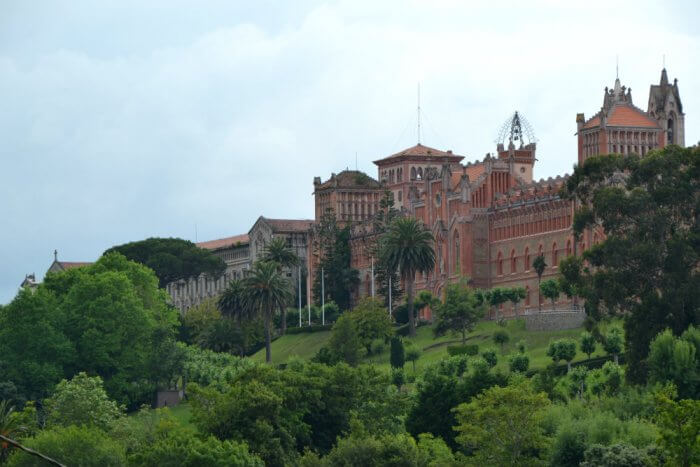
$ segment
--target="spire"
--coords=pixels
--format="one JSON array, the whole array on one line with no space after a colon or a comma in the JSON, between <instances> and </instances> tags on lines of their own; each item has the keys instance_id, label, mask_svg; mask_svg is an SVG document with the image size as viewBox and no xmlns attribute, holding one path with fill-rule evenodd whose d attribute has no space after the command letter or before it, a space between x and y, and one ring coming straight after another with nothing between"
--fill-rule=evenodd
<instances>
[{"instance_id":1,"label":"spire","mask_svg":"<svg viewBox=\"0 0 700 467\"><path fill-rule=\"evenodd\" d=\"M667 86L668 84L668 78L666 68L665 70L665 66L662 70L660 82L661 87L662 86Z\"/></svg>"},{"instance_id":2,"label":"spire","mask_svg":"<svg viewBox=\"0 0 700 467\"><path fill-rule=\"evenodd\" d=\"M54 261L57 261L57 251L55 248L54 253Z\"/></svg>"}]
</instances>

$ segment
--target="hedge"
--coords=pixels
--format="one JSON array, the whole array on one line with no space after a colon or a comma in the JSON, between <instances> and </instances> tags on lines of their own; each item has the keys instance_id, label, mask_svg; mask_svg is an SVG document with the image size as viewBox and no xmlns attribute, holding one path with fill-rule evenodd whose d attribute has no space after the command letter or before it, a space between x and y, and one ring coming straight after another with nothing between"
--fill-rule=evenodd
<instances>
[{"instance_id":1,"label":"hedge","mask_svg":"<svg viewBox=\"0 0 700 467\"><path fill-rule=\"evenodd\" d=\"M468 344L464 345L459 345L447 346L447 351L450 356L462 355L466 355L473 356L478 355L479 351L479 346L475 344Z\"/></svg>"}]
</instances>

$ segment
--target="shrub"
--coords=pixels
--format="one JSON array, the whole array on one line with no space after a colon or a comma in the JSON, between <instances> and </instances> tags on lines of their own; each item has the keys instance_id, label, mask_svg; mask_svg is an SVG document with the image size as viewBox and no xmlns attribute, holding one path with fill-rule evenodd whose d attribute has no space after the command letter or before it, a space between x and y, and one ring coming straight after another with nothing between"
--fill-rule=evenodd
<instances>
[{"instance_id":1,"label":"shrub","mask_svg":"<svg viewBox=\"0 0 700 467\"><path fill-rule=\"evenodd\" d=\"M452 345L447 347L447 351L450 356L461 355L466 355L473 356L478 355L479 346L475 344L468 344L466 345Z\"/></svg>"},{"instance_id":2,"label":"shrub","mask_svg":"<svg viewBox=\"0 0 700 467\"><path fill-rule=\"evenodd\" d=\"M495 331L492 338L493 338L494 343L495 343L501 347L501 352L503 352L504 345L508 343L510 339L510 336L508 332L503 329L498 329L500 330Z\"/></svg>"},{"instance_id":3,"label":"shrub","mask_svg":"<svg viewBox=\"0 0 700 467\"><path fill-rule=\"evenodd\" d=\"M482 352L481 356L486 362L490 368L492 368L496 366L498 361L497 355L495 351L490 349Z\"/></svg>"},{"instance_id":4,"label":"shrub","mask_svg":"<svg viewBox=\"0 0 700 467\"><path fill-rule=\"evenodd\" d=\"M405 354L403 342L401 338L396 336L391 339L390 359L390 363L393 368L403 368L405 361Z\"/></svg>"},{"instance_id":5,"label":"shrub","mask_svg":"<svg viewBox=\"0 0 700 467\"><path fill-rule=\"evenodd\" d=\"M509 361L509 365L511 372L515 372L524 373L528 371L529 365L529 357L523 353L519 353L510 356Z\"/></svg>"}]
</instances>

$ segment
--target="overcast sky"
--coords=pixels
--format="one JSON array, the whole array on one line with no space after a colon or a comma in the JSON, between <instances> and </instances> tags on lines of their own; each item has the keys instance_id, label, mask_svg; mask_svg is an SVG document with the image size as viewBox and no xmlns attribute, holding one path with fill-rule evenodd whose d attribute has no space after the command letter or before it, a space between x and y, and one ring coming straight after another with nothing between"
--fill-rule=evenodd
<instances>
[{"instance_id":1,"label":"overcast sky","mask_svg":"<svg viewBox=\"0 0 700 467\"><path fill-rule=\"evenodd\" d=\"M376 178L375 160L415 144L417 85L421 82L422 143L478 160L493 149L500 126L516 109L526 116L539 140L535 178L570 173L576 158L575 113L593 115L602 105L604 87L614 84L616 55L622 83L631 87L635 104L646 110L649 85L658 82L664 53L670 80L677 76L686 115L686 144L700 141L700 43L697 2L533 1L498 2L416 1L182 1L2 0L0 8L0 303L10 302L27 272L43 277L56 248L62 261L93 261L112 245L154 236L170 236L202 241L247 232L257 217L313 218L312 180L356 165Z\"/></svg>"}]
</instances>

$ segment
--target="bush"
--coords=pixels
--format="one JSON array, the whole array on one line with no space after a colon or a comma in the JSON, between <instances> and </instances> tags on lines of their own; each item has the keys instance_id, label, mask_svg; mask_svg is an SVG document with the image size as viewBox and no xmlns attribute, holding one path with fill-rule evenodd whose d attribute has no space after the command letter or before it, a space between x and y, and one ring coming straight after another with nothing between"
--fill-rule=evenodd
<instances>
[{"instance_id":1,"label":"bush","mask_svg":"<svg viewBox=\"0 0 700 467\"><path fill-rule=\"evenodd\" d=\"M492 368L496 366L498 361L497 355L495 351L490 349L482 352L481 356L486 362L490 368Z\"/></svg>"},{"instance_id":2,"label":"bush","mask_svg":"<svg viewBox=\"0 0 700 467\"><path fill-rule=\"evenodd\" d=\"M524 373L528 371L529 365L529 357L522 353L512 355L509 359L509 365L511 372L515 372Z\"/></svg>"},{"instance_id":3,"label":"bush","mask_svg":"<svg viewBox=\"0 0 700 467\"><path fill-rule=\"evenodd\" d=\"M618 444L610 446L605 446L598 444L594 444L585 451L585 461L580 464L583 467L605 466L608 467L643 467L649 464L649 460L646 452L624 444Z\"/></svg>"},{"instance_id":4,"label":"bush","mask_svg":"<svg viewBox=\"0 0 700 467\"><path fill-rule=\"evenodd\" d=\"M103 431L97 428L84 426L79 427L70 426L45 430L39 433L36 437L25 440L25 445L65 465L92 466L98 467L121 466L127 464L123 447L115 441L110 439ZM40 467L46 466L46 462L37 457L18 451L9 458L7 465L13 467L35 466Z\"/></svg>"},{"instance_id":5,"label":"bush","mask_svg":"<svg viewBox=\"0 0 700 467\"><path fill-rule=\"evenodd\" d=\"M508 343L510 339L510 336L508 332L503 329L498 329L500 330L495 331L492 337L494 342L495 343L501 347L501 351L503 352L504 345Z\"/></svg>"},{"instance_id":6,"label":"bush","mask_svg":"<svg viewBox=\"0 0 700 467\"><path fill-rule=\"evenodd\" d=\"M396 336L391 339L390 359L390 363L393 368L403 368L405 361L405 354L403 342L401 338Z\"/></svg>"},{"instance_id":7,"label":"bush","mask_svg":"<svg viewBox=\"0 0 700 467\"><path fill-rule=\"evenodd\" d=\"M447 351L450 356L461 355L466 355L473 356L478 355L479 346L475 344L468 344L466 345L452 345L447 347Z\"/></svg>"}]
</instances>

